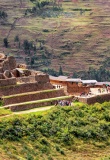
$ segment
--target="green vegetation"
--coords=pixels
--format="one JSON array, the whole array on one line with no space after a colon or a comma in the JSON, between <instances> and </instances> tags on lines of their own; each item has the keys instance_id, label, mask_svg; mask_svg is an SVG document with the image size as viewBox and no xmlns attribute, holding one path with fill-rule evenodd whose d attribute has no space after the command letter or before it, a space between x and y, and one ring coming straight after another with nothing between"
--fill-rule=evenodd
<instances>
[{"instance_id":1,"label":"green vegetation","mask_svg":"<svg viewBox=\"0 0 110 160\"><path fill-rule=\"evenodd\" d=\"M6 12L0 10L0 20L3 19L5 20L8 16Z\"/></svg>"},{"instance_id":2,"label":"green vegetation","mask_svg":"<svg viewBox=\"0 0 110 160\"><path fill-rule=\"evenodd\" d=\"M73 106L69 106L63 107L59 106L52 109L48 112L47 111L40 114L32 113L34 114L28 114L24 116L23 115L7 117L7 119L2 118L0 121L0 147L3 154L9 158L19 160L17 159L40 160L58 160L56 159L72 160L74 156L75 160L83 159L88 160L88 159L95 160L97 157L97 160L103 159L104 160L109 159L110 153L109 154L110 146L110 102L106 102L102 104L97 103L90 106L85 104L77 103ZM104 158L107 154L108 158L106 157ZM86 151L86 157L85 153Z\"/></svg>"},{"instance_id":3,"label":"green vegetation","mask_svg":"<svg viewBox=\"0 0 110 160\"><path fill-rule=\"evenodd\" d=\"M78 72L76 74L76 71L73 75L73 78L81 77L83 79L95 79L100 82L106 81L110 81L110 71L105 68L107 67L102 66L104 67L101 67L97 70L91 67L90 67L88 71L84 71Z\"/></svg>"},{"instance_id":4,"label":"green vegetation","mask_svg":"<svg viewBox=\"0 0 110 160\"><path fill-rule=\"evenodd\" d=\"M60 65L59 70L58 72L53 69L48 69L50 68L42 70L44 72L50 74L48 75L57 76L55 77L59 76L64 75L62 67Z\"/></svg>"},{"instance_id":5,"label":"green vegetation","mask_svg":"<svg viewBox=\"0 0 110 160\"><path fill-rule=\"evenodd\" d=\"M3 116L4 116L8 115L12 113L9 109L1 108L0 109L0 117Z\"/></svg>"},{"instance_id":6,"label":"green vegetation","mask_svg":"<svg viewBox=\"0 0 110 160\"><path fill-rule=\"evenodd\" d=\"M4 45L7 49L9 47L9 43L7 38L4 38Z\"/></svg>"},{"instance_id":7,"label":"green vegetation","mask_svg":"<svg viewBox=\"0 0 110 160\"><path fill-rule=\"evenodd\" d=\"M49 74L49 75L56 76L56 77L60 74L58 72L53 69L48 69L50 68L46 69L42 69L42 71Z\"/></svg>"},{"instance_id":8,"label":"green vegetation","mask_svg":"<svg viewBox=\"0 0 110 160\"><path fill-rule=\"evenodd\" d=\"M83 12L87 11L91 11L93 9L89 9L85 8L87 9L77 8L71 9L74 11L83 11Z\"/></svg>"},{"instance_id":9,"label":"green vegetation","mask_svg":"<svg viewBox=\"0 0 110 160\"><path fill-rule=\"evenodd\" d=\"M59 75L63 75L62 67L60 65L59 71Z\"/></svg>"},{"instance_id":10,"label":"green vegetation","mask_svg":"<svg viewBox=\"0 0 110 160\"><path fill-rule=\"evenodd\" d=\"M56 1L50 1L46 0L44 1L40 0L42 1L38 0L29 0L35 5L31 8L27 9L26 8L25 15L32 14L35 16L41 16L43 18L49 17L53 17L54 15L54 11L61 11L61 8L58 2L58 5ZM59 13L55 14L58 15L58 14Z\"/></svg>"}]
</instances>

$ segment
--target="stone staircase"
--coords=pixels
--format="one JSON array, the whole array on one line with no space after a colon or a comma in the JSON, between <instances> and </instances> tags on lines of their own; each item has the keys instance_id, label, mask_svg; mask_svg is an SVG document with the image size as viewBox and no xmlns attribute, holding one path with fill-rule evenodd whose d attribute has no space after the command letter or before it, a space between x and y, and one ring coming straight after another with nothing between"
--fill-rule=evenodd
<instances>
[{"instance_id":1,"label":"stone staircase","mask_svg":"<svg viewBox=\"0 0 110 160\"><path fill-rule=\"evenodd\" d=\"M30 109L40 107L52 105L54 105L57 100L63 100L65 99L72 100L73 97L71 96L65 96L64 90L62 89L51 89L49 90L35 91L31 92L27 92L19 94L15 94L8 96L3 96L2 99L3 97L4 108L9 108L13 111L21 111Z\"/></svg>"}]
</instances>

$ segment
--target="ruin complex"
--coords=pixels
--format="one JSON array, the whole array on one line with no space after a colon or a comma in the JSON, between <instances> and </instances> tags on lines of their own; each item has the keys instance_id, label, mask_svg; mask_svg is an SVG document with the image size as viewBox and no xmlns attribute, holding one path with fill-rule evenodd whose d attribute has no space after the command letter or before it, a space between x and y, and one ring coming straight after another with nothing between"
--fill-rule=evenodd
<instances>
[{"instance_id":1,"label":"ruin complex","mask_svg":"<svg viewBox=\"0 0 110 160\"><path fill-rule=\"evenodd\" d=\"M109 90L107 93L107 89L105 85L106 84L101 83L101 87L95 80L90 80L72 79L68 79L68 78L63 76L57 77L53 77L43 73L43 72L28 69L26 65L24 64L17 64L15 59L12 55L8 57L1 53L0 54L0 101L3 103L3 107L8 108L9 108L13 111L19 111L38 107L51 105L55 104L56 101L60 100L64 100L66 99L70 101L79 93L83 92L87 92L91 90L95 90L95 95L93 94L87 94L87 97L79 96L79 101L90 104L97 102L101 102L108 101L110 100L110 94ZM96 95L96 90L100 90L104 91L99 94L99 91Z\"/></svg>"},{"instance_id":2,"label":"ruin complex","mask_svg":"<svg viewBox=\"0 0 110 160\"><path fill-rule=\"evenodd\" d=\"M41 106L50 105L51 103L51 98L60 97L65 95L64 91L61 89L57 89L59 90L54 89L52 84L50 83L49 76L48 74L44 74L43 72L32 70L27 69L26 65L24 64L17 64L15 58L12 56L8 57L1 53L0 56L0 96L3 101L3 106L6 107L7 107L14 111L24 110L26 109L35 108L37 105L38 107ZM38 100L42 100L49 99L47 104L47 100L45 103Z\"/></svg>"},{"instance_id":3,"label":"ruin complex","mask_svg":"<svg viewBox=\"0 0 110 160\"><path fill-rule=\"evenodd\" d=\"M25 64L17 64L15 58L12 56L8 57L3 54L0 54L0 87L2 88L6 86L10 86L14 85L19 86L21 85L22 86L22 90L18 91L19 93L21 93L27 90L26 87L27 86L28 86L28 90L31 91L31 85L29 88L29 84L34 83L36 87L37 84L37 90L47 89L51 89L54 87L50 84L49 80L49 76L48 75L41 72L27 69ZM0 93L4 95L9 95L5 89L5 92L4 92L1 90L0 89ZM12 93L11 89L10 91L11 93L9 94L15 94L17 91L15 91ZM23 87L24 85L25 87L25 88ZM33 88L34 90L34 87Z\"/></svg>"}]
</instances>

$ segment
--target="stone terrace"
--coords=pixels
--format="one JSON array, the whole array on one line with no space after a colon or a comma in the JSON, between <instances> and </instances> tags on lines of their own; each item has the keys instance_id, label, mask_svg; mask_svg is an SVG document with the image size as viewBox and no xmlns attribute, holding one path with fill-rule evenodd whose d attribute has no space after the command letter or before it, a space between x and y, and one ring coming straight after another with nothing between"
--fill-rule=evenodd
<instances>
[{"instance_id":1,"label":"stone terrace","mask_svg":"<svg viewBox=\"0 0 110 160\"><path fill-rule=\"evenodd\" d=\"M0 95L1 99L3 102L4 107L9 108L13 111L17 111L29 109L48 105L52 105L56 100L63 99L72 99L72 96L65 96L64 90L62 89L53 89L53 85L50 82L49 77L48 75L41 72L32 70L28 70L24 64L16 64L15 58L13 57L7 57L3 54L0 54Z\"/></svg>"}]
</instances>

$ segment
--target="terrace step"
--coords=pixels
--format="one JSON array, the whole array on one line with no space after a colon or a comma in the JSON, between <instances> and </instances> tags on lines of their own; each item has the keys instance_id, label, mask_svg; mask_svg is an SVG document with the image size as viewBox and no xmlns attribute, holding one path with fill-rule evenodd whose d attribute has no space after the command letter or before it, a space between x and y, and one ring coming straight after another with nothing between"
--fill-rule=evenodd
<instances>
[{"instance_id":1,"label":"terrace step","mask_svg":"<svg viewBox=\"0 0 110 160\"><path fill-rule=\"evenodd\" d=\"M65 96L64 90L62 89L52 89L48 90L36 91L31 92L27 92L19 94L9 95L10 96L5 96L1 97L3 98L3 104L6 105L12 104L25 102L37 100L51 98L56 97Z\"/></svg>"},{"instance_id":2,"label":"terrace step","mask_svg":"<svg viewBox=\"0 0 110 160\"><path fill-rule=\"evenodd\" d=\"M47 106L52 105L54 105L57 100L72 100L73 98L73 96L60 96L62 97L58 97L46 99L39 100L26 102L21 103L11 104L4 106L4 108L10 108L12 112L13 111L21 111L30 109L34 108Z\"/></svg>"},{"instance_id":3,"label":"terrace step","mask_svg":"<svg viewBox=\"0 0 110 160\"><path fill-rule=\"evenodd\" d=\"M30 92L44 90L52 89L52 85L49 83L41 83L33 82L31 83L25 83L14 85L12 85L0 87L1 94L5 96L11 95L24 93L24 90L26 92Z\"/></svg>"}]
</instances>

